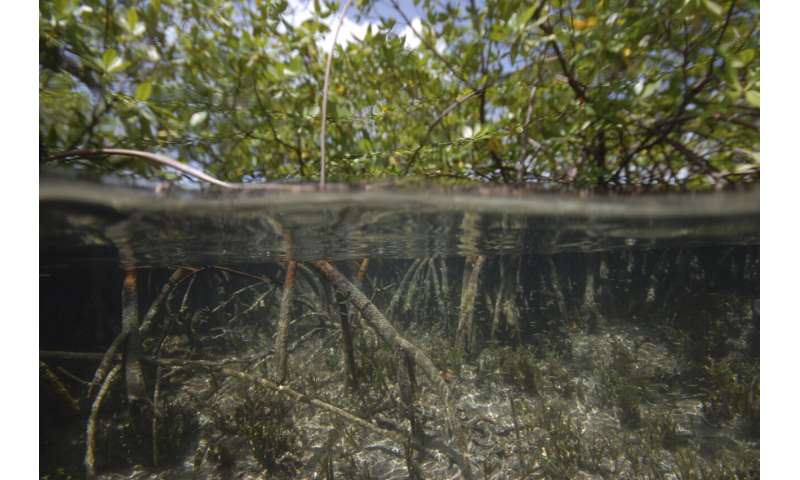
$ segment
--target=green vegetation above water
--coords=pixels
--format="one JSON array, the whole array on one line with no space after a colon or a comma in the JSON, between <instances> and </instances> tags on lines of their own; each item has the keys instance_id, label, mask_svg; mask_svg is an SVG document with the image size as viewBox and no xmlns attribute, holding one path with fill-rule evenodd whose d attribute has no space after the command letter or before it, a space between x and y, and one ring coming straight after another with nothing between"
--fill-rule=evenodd
<instances>
[{"instance_id":1,"label":"green vegetation above water","mask_svg":"<svg viewBox=\"0 0 800 480\"><path fill-rule=\"evenodd\" d=\"M72 149L131 148L175 158L226 181L319 180L322 144L326 146L328 179L342 182L400 177L452 182L529 183L603 189L698 189L758 182L760 139L760 4L755 0L717 1L710 0L535 2L492 0L459 5L437 2L355 1L333 56L327 102L323 102L325 66L343 5L334 2L193 0L189 1L118 2L49 0L39 2L39 130L42 158ZM174 171L157 171L136 158L75 156L70 164L83 173L110 172L174 179ZM328 134L319 139L324 120Z\"/></svg>"}]
</instances>

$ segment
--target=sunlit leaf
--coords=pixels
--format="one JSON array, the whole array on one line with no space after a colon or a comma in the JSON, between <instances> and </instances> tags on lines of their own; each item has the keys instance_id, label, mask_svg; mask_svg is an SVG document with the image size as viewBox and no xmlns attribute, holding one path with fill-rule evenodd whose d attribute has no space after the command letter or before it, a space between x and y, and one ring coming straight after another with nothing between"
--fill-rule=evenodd
<instances>
[{"instance_id":1,"label":"sunlit leaf","mask_svg":"<svg viewBox=\"0 0 800 480\"><path fill-rule=\"evenodd\" d=\"M203 111L202 111L194 113L191 117L189 124L193 127L197 126L205 121L207 117L207 112Z\"/></svg>"},{"instance_id":2,"label":"sunlit leaf","mask_svg":"<svg viewBox=\"0 0 800 480\"><path fill-rule=\"evenodd\" d=\"M140 101L146 101L150 98L152 91L152 81L145 81L137 86L134 95L135 98Z\"/></svg>"},{"instance_id":3,"label":"sunlit leaf","mask_svg":"<svg viewBox=\"0 0 800 480\"><path fill-rule=\"evenodd\" d=\"M159 61L161 57L160 56L157 49L155 47L151 46L147 48L147 52L146 53L148 60L155 62Z\"/></svg>"},{"instance_id":4,"label":"sunlit leaf","mask_svg":"<svg viewBox=\"0 0 800 480\"><path fill-rule=\"evenodd\" d=\"M109 73L115 73L120 71L124 69L126 65L124 61L118 54L116 50L110 49L105 51L102 57L102 65L104 70Z\"/></svg>"},{"instance_id":5,"label":"sunlit leaf","mask_svg":"<svg viewBox=\"0 0 800 480\"><path fill-rule=\"evenodd\" d=\"M80 16L85 14L89 14L93 12L93 10L90 6L86 5L82 5L80 6L74 10L73 14L77 16Z\"/></svg>"},{"instance_id":6,"label":"sunlit leaf","mask_svg":"<svg viewBox=\"0 0 800 480\"><path fill-rule=\"evenodd\" d=\"M712 0L703 0L703 3L707 9L715 15L720 16L723 14L723 10L721 6L717 3Z\"/></svg>"},{"instance_id":7,"label":"sunlit leaf","mask_svg":"<svg viewBox=\"0 0 800 480\"><path fill-rule=\"evenodd\" d=\"M641 99L645 99L649 97L658 90L658 89L660 85L659 83L648 83L644 88L642 92L641 93Z\"/></svg>"},{"instance_id":8,"label":"sunlit leaf","mask_svg":"<svg viewBox=\"0 0 800 480\"><path fill-rule=\"evenodd\" d=\"M643 91L644 87L644 81L645 80L641 79L634 85L634 93L637 95L641 95Z\"/></svg>"},{"instance_id":9,"label":"sunlit leaf","mask_svg":"<svg viewBox=\"0 0 800 480\"><path fill-rule=\"evenodd\" d=\"M534 3L521 14L518 18L517 25L520 26L524 26L531 18L535 12L537 5Z\"/></svg>"},{"instance_id":10,"label":"sunlit leaf","mask_svg":"<svg viewBox=\"0 0 800 480\"><path fill-rule=\"evenodd\" d=\"M758 91L754 91L750 90L745 93L745 98L749 104L755 107L760 107L760 94Z\"/></svg>"},{"instance_id":11,"label":"sunlit leaf","mask_svg":"<svg viewBox=\"0 0 800 480\"><path fill-rule=\"evenodd\" d=\"M129 31L133 32L138 22L138 14L136 8L132 7L128 9L126 18L127 22L127 27Z\"/></svg>"}]
</instances>

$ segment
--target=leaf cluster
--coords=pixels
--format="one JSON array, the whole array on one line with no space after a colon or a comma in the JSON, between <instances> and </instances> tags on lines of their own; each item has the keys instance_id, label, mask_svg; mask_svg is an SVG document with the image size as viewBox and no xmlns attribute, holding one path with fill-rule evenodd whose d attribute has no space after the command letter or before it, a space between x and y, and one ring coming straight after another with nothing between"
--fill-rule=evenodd
<instances>
[{"instance_id":1,"label":"leaf cluster","mask_svg":"<svg viewBox=\"0 0 800 480\"><path fill-rule=\"evenodd\" d=\"M393 0L386 5L369 0L357 3L364 32L336 46L328 113L329 175L335 181L373 180L390 177L498 182L530 182L610 189L630 187L703 189L759 180L760 6L756 1L667 0L627 1L617 0L539 1L529 5L507 0L489 0L460 6L421 0L414 11ZM285 0L227 1L220 0L150 1L49 0L40 2L40 141L50 153L80 147L129 147L162 153L200 167L223 179L236 181L317 180L319 173L320 104L326 49L338 4L321 0L308 5ZM79 167L157 177L166 175L140 164L114 160Z\"/></svg>"}]
</instances>

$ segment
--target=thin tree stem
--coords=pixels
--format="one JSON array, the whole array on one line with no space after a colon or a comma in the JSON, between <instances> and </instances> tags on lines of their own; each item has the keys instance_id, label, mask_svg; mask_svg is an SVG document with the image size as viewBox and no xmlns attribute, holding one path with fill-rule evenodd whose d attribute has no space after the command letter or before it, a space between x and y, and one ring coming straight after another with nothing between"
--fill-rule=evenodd
<instances>
[{"instance_id":1,"label":"thin tree stem","mask_svg":"<svg viewBox=\"0 0 800 480\"><path fill-rule=\"evenodd\" d=\"M339 32L350 5L352 4L352 0L348 0L343 11L334 34L332 45L327 58L324 81L321 111L320 156L321 154L320 165L320 189L324 190L326 186L326 128L327 106L328 94L332 61L333 56Z\"/></svg>"}]
</instances>

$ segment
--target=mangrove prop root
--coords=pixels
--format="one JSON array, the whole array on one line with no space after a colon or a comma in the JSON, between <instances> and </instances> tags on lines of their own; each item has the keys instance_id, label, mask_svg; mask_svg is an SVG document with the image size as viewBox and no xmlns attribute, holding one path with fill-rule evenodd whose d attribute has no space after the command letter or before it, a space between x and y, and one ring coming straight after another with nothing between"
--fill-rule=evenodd
<instances>
[{"instance_id":1,"label":"mangrove prop root","mask_svg":"<svg viewBox=\"0 0 800 480\"><path fill-rule=\"evenodd\" d=\"M153 465L158 468L160 451L159 450L158 421L161 416L159 409L161 390L162 370L163 366L157 363L154 385L152 406L153 404L153 411L151 427L152 443L152 449ZM171 315L167 320L162 337L155 351L155 358L157 362L160 358L160 356L164 343L171 332L173 323ZM186 293L182 307L183 308L186 302L186 298L191 287L191 282Z\"/></svg>"},{"instance_id":2,"label":"mangrove prop root","mask_svg":"<svg viewBox=\"0 0 800 480\"><path fill-rule=\"evenodd\" d=\"M442 292L441 283L439 277L439 273L436 266L436 258L433 258L429 263L429 273L433 288L433 296L435 299L439 309L439 311L443 318L446 318L448 311Z\"/></svg>"},{"instance_id":3,"label":"mangrove prop root","mask_svg":"<svg viewBox=\"0 0 800 480\"><path fill-rule=\"evenodd\" d=\"M409 282L408 288L403 305L402 312L413 312L412 302L425 271L425 266L427 265L428 259L422 258L414 273Z\"/></svg>"},{"instance_id":4,"label":"mangrove prop root","mask_svg":"<svg viewBox=\"0 0 800 480\"><path fill-rule=\"evenodd\" d=\"M153 413L151 426L152 444L152 451L153 465L157 468L159 463L158 432L158 420L161 414L158 407L160 399L160 389L162 366L158 365L156 368L156 376L153 397Z\"/></svg>"},{"instance_id":5,"label":"mangrove prop root","mask_svg":"<svg viewBox=\"0 0 800 480\"><path fill-rule=\"evenodd\" d=\"M111 344L104 354L74 354L77 355L97 355L100 359L100 363L90 384L87 394L87 398L91 398L93 396L94 390L107 376L115 357L121 346L126 339L129 332L122 330L112 342ZM57 358L69 358L62 355ZM73 357L84 359L88 357ZM71 352L60 352L64 354Z\"/></svg>"},{"instance_id":6,"label":"mangrove prop root","mask_svg":"<svg viewBox=\"0 0 800 480\"><path fill-rule=\"evenodd\" d=\"M291 310L292 298L292 293L294 285L296 268L296 261L290 259L287 264L286 272L279 309L279 314L276 341L275 347L277 355L277 376L279 383L283 383L286 379L288 374L288 361L287 344Z\"/></svg>"},{"instance_id":7,"label":"mangrove prop root","mask_svg":"<svg viewBox=\"0 0 800 480\"><path fill-rule=\"evenodd\" d=\"M334 297L339 307L339 318L342 335L341 337L342 343L342 363L344 367L345 381L347 387L352 390L356 390L358 383L358 379L356 367L351 320L346 299L340 293L335 293Z\"/></svg>"},{"instance_id":8,"label":"mangrove prop root","mask_svg":"<svg viewBox=\"0 0 800 480\"><path fill-rule=\"evenodd\" d=\"M548 264L551 276L551 288L556 298L559 311L563 322L568 322L568 315L565 296L561 287L561 283L559 279L557 268L552 258L548 257Z\"/></svg>"},{"instance_id":9,"label":"mangrove prop root","mask_svg":"<svg viewBox=\"0 0 800 480\"><path fill-rule=\"evenodd\" d=\"M92 480L96 478L95 461L95 447L96 441L97 419L101 406L109 391L111 386L116 379L122 366L118 363L109 373L105 378L92 404L87 424L86 433L86 450L84 462L86 470L87 479Z\"/></svg>"},{"instance_id":10,"label":"mangrove prop root","mask_svg":"<svg viewBox=\"0 0 800 480\"><path fill-rule=\"evenodd\" d=\"M598 306L595 296L595 284L594 265L590 264L587 268L583 302L583 307L584 313L592 322L597 323L602 321L603 317ZM644 290L649 292L649 289Z\"/></svg>"},{"instance_id":11,"label":"mangrove prop root","mask_svg":"<svg viewBox=\"0 0 800 480\"><path fill-rule=\"evenodd\" d=\"M335 294L336 300L340 308L340 324L342 332L342 360L345 370L346 385L352 390L355 390L358 386L359 381L357 367L355 359L355 352L353 338L353 326L358 320L359 313L355 307L347 308L348 304L347 299L340 294ZM366 258L359 262L357 271L354 280L356 288L362 289L364 279L370 259Z\"/></svg>"},{"instance_id":12,"label":"mangrove prop root","mask_svg":"<svg viewBox=\"0 0 800 480\"><path fill-rule=\"evenodd\" d=\"M132 269L126 269L124 274L122 294L122 322L123 331L128 332L127 337L125 356L125 379L128 397L129 401L133 402L146 398L146 389L143 371L139 357L141 347L138 333L139 329L138 312L137 283L136 271Z\"/></svg>"},{"instance_id":13,"label":"mangrove prop root","mask_svg":"<svg viewBox=\"0 0 800 480\"><path fill-rule=\"evenodd\" d=\"M501 277L500 286L497 291L492 314L491 335L491 339L495 340L498 331L500 327L501 315L503 300L504 289L503 288L503 274L502 261L501 263Z\"/></svg>"},{"instance_id":14,"label":"mangrove prop root","mask_svg":"<svg viewBox=\"0 0 800 480\"><path fill-rule=\"evenodd\" d=\"M363 284L363 281L367 271L369 263L369 258L365 258L361 260L355 278L355 283L360 289Z\"/></svg>"},{"instance_id":15,"label":"mangrove prop root","mask_svg":"<svg viewBox=\"0 0 800 480\"><path fill-rule=\"evenodd\" d=\"M87 387L91 382L87 381L66 369L66 368L57 365L56 370L67 378L83 386Z\"/></svg>"},{"instance_id":16,"label":"mangrove prop root","mask_svg":"<svg viewBox=\"0 0 800 480\"><path fill-rule=\"evenodd\" d=\"M325 299L328 298L328 291L327 287L323 285L319 274L303 263L299 263L297 266L298 272L302 273L302 278L304 278L309 290L315 295L318 300L318 306L313 308L321 310L321 306L325 304Z\"/></svg>"},{"instance_id":17,"label":"mangrove prop root","mask_svg":"<svg viewBox=\"0 0 800 480\"><path fill-rule=\"evenodd\" d=\"M80 412L80 404L78 400L71 395L66 387L57 376L45 363L40 361L39 367L40 369L40 381L44 382L58 398L62 399L72 412L76 414Z\"/></svg>"},{"instance_id":18,"label":"mangrove prop root","mask_svg":"<svg viewBox=\"0 0 800 480\"><path fill-rule=\"evenodd\" d=\"M422 259L416 259L405 273L386 310L386 315L390 316L402 296L402 293L416 271L422 263Z\"/></svg>"},{"instance_id":19,"label":"mangrove prop root","mask_svg":"<svg viewBox=\"0 0 800 480\"><path fill-rule=\"evenodd\" d=\"M356 308L360 310L369 323L385 342L409 353L423 369L430 380L442 387L444 391L449 391L447 384L442 378L441 373L426 354L420 349L401 335L366 296L343 276L329 261L316 261L312 264L317 268L333 283L336 288L346 295Z\"/></svg>"},{"instance_id":20,"label":"mangrove prop root","mask_svg":"<svg viewBox=\"0 0 800 480\"><path fill-rule=\"evenodd\" d=\"M459 314L458 335L459 347L463 353L472 353L474 349L475 339L474 316L474 310L479 280L479 276L486 259L486 257L479 255L471 262L471 267L469 270L469 277L463 288Z\"/></svg>"},{"instance_id":21,"label":"mangrove prop root","mask_svg":"<svg viewBox=\"0 0 800 480\"><path fill-rule=\"evenodd\" d=\"M158 311L161 304L162 304L169 293L178 283L194 271L187 268L177 268L172 274L162 288L158 295L149 308L139 328L139 333L142 337L148 332Z\"/></svg>"},{"instance_id":22,"label":"mangrove prop root","mask_svg":"<svg viewBox=\"0 0 800 480\"><path fill-rule=\"evenodd\" d=\"M450 305L449 282L449 277L446 258L441 258L441 267L440 271L441 277L440 285L442 298L444 303L445 313L444 312L446 325L449 332L451 313Z\"/></svg>"},{"instance_id":23,"label":"mangrove prop root","mask_svg":"<svg viewBox=\"0 0 800 480\"><path fill-rule=\"evenodd\" d=\"M450 389L441 373L428 356L419 348L400 334L369 299L356 287L351 283L328 261L316 261L312 264L318 269L332 282L335 287L348 297L353 305L360 310L363 316L384 342L409 354L422 369L431 382L437 385L444 401L444 407L446 419L451 434L458 439L460 444L466 442L461 428L455 417ZM457 462L462 471L463 478L471 478L469 466L463 454L459 453Z\"/></svg>"},{"instance_id":24,"label":"mangrove prop root","mask_svg":"<svg viewBox=\"0 0 800 480\"><path fill-rule=\"evenodd\" d=\"M127 340L133 326L136 322L130 324L130 319L123 318L122 331L112 341L95 372L94 377L89 385L89 390L87 394L87 398L92 398L94 390L107 375L115 356L124 342ZM192 270L185 268L178 268L171 276L149 308L142 324L138 327L139 331L139 335L143 336L149 330L158 311L158 307L163 303L164 299L175 286L189 274ZM123 287L123 306L128 305L129 308L127 314L135 314L138 316L138 306L136 306L136 295L135 278L133 278L133 299L126 298L132 292L127 292ZM128 321L127 328L125 321ZM125 273L127 279L128 272ZM130 304L132 300L133 305Z\"/></svg>"}]
</instances>

